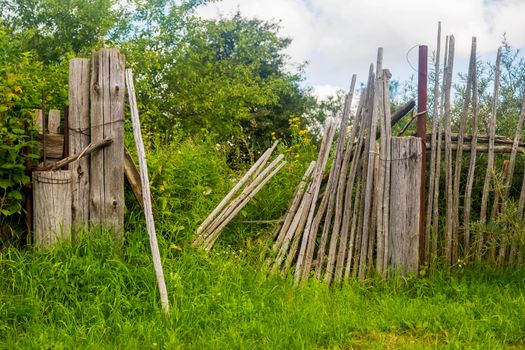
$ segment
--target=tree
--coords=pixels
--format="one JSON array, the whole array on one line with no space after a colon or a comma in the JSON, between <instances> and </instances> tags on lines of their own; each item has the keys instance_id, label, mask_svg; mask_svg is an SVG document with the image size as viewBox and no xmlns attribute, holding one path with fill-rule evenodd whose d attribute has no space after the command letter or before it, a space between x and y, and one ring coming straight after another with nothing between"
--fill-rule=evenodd
<instances>
[{"instance_id":1,"label":"tree","mask_svg":"<svg viewBox=\"0 0 525 350\"><path fill-rule=\"evenodd\" d=\"M39 59L46 64L61 61L68 53L79 54L86 54L92 49L109 41L111 37L117 35L125 15L124 9L117 0L67 0L0 0L0 6L3 10L0 19L4 21L10 34L20 47L20 51L34 51Z\"/></svg>"},{"instance_id":2,"label":"tree","mask_svg":"<svg viewBox=\"0 0 525 350\"><path fill-rule=\"evenodd\" d=\"M184 17L185 24L173 25L160 15L147 17L155 19L156 23L148 25L148 33L152 36L138 35L139 41L127 42L126 52L138 78L140 101L148 117L146 124L151 132L164 133L167 137L181 127L185 132L195 135L204 132L216 135L219 140L243 144L247 148L264 148L271 139L271 132L277 132L285 137L289 136L288 120L291 115L303 116L315 103L308 91L300 86L302 78L302 66L291 73L286 64L289 59L283 52L291 40L278 36L279 24L252 19L246 19L237 14L233 18L216 21L203 20L192 17ZM166 11L170 17L173 11Z\"/></svg>"}]
</instances>

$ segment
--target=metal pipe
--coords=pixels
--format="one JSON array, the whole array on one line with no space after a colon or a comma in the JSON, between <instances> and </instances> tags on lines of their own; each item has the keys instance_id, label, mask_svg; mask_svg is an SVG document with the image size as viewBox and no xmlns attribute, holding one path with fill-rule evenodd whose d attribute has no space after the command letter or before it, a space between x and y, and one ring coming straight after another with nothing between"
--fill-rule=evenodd
<instances>
[{"instance_id":1,"label":"metal pipe","mask_svg":"<svg viewBox=\"0 0 525 350\"><path fill-rule=\"evenodd\" d=\"M425 253L425 225L426 181L426 130L427 108L427 92L428 70L428 47L425 45L420 45L419 48L418 75L418 88L417 119L417 131L416 135L421 138L422 146L421 188L420 197L420 218L419 255L419 259L420 265L424 265L426 260Z\"/></svg>"}]
</instances>

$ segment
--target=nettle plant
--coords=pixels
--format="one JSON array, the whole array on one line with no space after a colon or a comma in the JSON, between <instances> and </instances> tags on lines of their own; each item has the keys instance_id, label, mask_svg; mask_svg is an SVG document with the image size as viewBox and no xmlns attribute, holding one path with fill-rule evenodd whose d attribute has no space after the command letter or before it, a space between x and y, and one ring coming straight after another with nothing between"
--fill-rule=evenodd
<instances>
[{"instance_id":1,"label":"nettle plant","mask_svg":"<svg viewBox=\"0 0 525 350\"><path fill-rule=\"evenodd\" d=\"M34 67L30 54L14 55L7 40L5 33L0 31L0 227L5 225L8 220L15 214L21 214L24 202L23 189L31 182L25 171L26 162L38 158L36 141L33 140L33 132L32 119L29 109L23 108L30 104L31 95L25 92L30 91L34 81L31 77L31 71Z\"/></svg>"},{"instance_id":2,"label":"nettle plant","mask_svg":"<svg viewBox=\"0 0 525 350\"><path fill-rule=\"evenodd\" d=\"M25 170L25 163L39 157L36 153L37 145L32 136L32 123L31 114L17 107L18 102L22 99L23 90L19 82L20 76L6 71L0 67L0 225L7 218L15 214L20 214L23 206L23 188L30 183L30 179Z\"/></svg>"}]
</instances>

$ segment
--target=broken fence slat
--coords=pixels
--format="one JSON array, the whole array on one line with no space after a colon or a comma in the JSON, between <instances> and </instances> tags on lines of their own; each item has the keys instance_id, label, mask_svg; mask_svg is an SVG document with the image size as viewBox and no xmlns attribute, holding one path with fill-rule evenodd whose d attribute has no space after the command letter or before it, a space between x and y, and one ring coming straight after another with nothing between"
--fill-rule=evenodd
<instances>
[{"instance_id":1,"label":"broken fence slat","mask_svg":"<svg viewBox=\"0 0 525 350\"><path fill-rule=\"evenodd\" d=\"M143 192L144 210L152 254L153 262L159 290L162 307L164 314L169 314L169 302L162 266L153 217L149 183L147 168L146 157L142 137L133 81L133 76L131 70L127 68L126 73L126 82L133 126L133 132L138 154L142 188Z\"/></svg>"}]
</instances>

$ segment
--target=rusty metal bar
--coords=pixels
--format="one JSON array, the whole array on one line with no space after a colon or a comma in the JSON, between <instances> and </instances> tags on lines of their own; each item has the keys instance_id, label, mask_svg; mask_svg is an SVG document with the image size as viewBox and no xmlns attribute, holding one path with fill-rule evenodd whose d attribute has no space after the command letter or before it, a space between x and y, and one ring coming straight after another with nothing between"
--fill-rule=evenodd
<instances>
[{"instance_id":1,"label":"rusty metal bar","mask_svg":"<svg viewBox=\"0 0 525 350\"><path fill-rule=\"evenodd\" d=\"M425 253L425 220L426 186L426 130L427 108L427 92L428 70L428 47L425 45L420 45L419 48L418 75L418 92L417 115L417 131L416 135L422 139L422 156L421 179L420 210L420 219L419 254L419 259L420 265L424 265L426 260Z\"/></svg>"},{"instance_id":2,"label":"rusty metal bar","mask_svg":"<svg viewBox=\"0 0 525 350\"><path fill-rule=\"evenodd\" d=\"M43 158L43 162L45 168L47 159L46 155L46 111L45 98L45 94L46 93L42 92L41 100L42 120L42 142Z\"/></svg>"}]
</instances>

